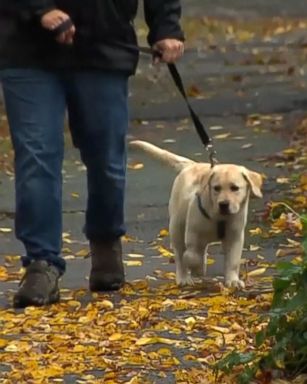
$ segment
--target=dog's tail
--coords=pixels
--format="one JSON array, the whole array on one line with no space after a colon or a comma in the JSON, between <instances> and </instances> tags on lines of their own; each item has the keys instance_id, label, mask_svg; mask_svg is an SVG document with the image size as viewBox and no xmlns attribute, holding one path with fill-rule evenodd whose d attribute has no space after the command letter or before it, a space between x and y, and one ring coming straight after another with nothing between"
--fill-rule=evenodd
<instances>
[{"instance_id":1,"label":"dog's tail","mask_svg":"<svg viewBox=\"0 0 307 384\"><path fill-rule=\"evenodd\" d=\"M195 163L194 161L184 157L175 154L166 150L160 148L152 144L145 141L135 140L137 141L131 141L129 144L130 147L140 149L149 154L153 157L174 168L178 173L186 167Z\"/></svg>"}]
</instances>

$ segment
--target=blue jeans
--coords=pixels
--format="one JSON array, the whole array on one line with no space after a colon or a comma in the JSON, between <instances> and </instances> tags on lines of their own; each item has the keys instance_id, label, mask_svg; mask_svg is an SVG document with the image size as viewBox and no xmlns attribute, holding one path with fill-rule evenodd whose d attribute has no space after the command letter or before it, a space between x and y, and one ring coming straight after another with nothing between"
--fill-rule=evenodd
<instances>
[{"instance_id":1,"label":"blue jeans","mask_svg":"<svg viewBox=\"0 0 307 384\"><path fill-rule=\"evenodd\" d=\"M15 223L16 237L24 243L26 254L22 261L25 267L33 260L44 259L58 267L62 273L65 269L65 261L60 257L62 244L62 166L64 147L63 130L65 113L67 108L70 128L74 144L80 151L81 157L87 169L88 200L86 213L85 234L89 240L110 240L118 238L125 233L124 218L124 199L126 164L126 151L125 140L128 124L127 91L128 77L120 72L88 71L62 72L27 69L8 69L0 72L9 124L15 155L16 197L16 214Z\"/></svg>"}]
</instances>

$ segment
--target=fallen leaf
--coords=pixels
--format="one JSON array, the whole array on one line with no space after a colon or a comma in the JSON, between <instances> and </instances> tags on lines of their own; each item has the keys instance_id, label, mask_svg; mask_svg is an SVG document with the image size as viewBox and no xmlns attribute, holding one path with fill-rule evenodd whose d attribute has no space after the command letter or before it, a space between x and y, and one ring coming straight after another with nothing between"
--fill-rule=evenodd
<instances>
[{"instance_id":1,"label":"fallen leaf","mask_svg":"<svg viewBox=\"0 0 307 384\"><path fill-rule=\"evenodd\" d=\"M140 170L144 168L144 164L140 163L132 163L128 164L127 168L131 170Z\"/></svg>"},{"instance_id":2,"label":"fallen leaf","mask_svg":"<svg viewBox=\"0 0 307 384\"><path fill-rule=\"evenodd\" d=\"M260 235L263 233L262 229L259 227L258 227L254 229L250 229L249 232L251 236L255 236Z\"/></svg>"},{"instance_id":3,"label":"fallen leaf","mask_svg":"<svg viewBox=\"0 0 307 384\"><path fill-rule=\"evenodd\" d=\"M248 143L241 146L242 149L248 149L254 146L252 145L254 144Z\"/></svg>"},{"instance_id":4,"label":"fallen leaf","mask_svg":"<svg viewBox=\"0 0 307 384\"><path fill-rule=\"evenodd\" d=\"M173 257L174 255L174 253L169 250L165 247L161 245L161 246L156 247L156 248L160 254L161 255L164 257Z\"/></svg>"},{"instance_id":5,"label":"fallen leaf","mask_svg":"<svg viewBox=\"0 0 307 384\"><path fill-rule=\"evenodd\" d=\"M144 256L145 255L141 254L130 253L126 255L130 258L144 258Z\"/></svg>"},{"instance_id":6,"label":"fallen leaf","mask_svg":"<svg viewBox=\"0 0 307 384\"><path fill-rule=\"evenodd\" d=\"M10 340L4 339L0 339L0 349L2 349L6 347L8 345L9 341Z\"/></svg>"},{"instance_id":7,"label":"fallen leaf","mask_svg":"<svg viewBox=\"0 0 307 384\"><path fill-rule=\"evenodd\" d=\"M85 257L89 256L89 250L87 249L82 249L74 254L78 257Z\"/></svg>"},{"instance_id":8,"label":"fallen leaf","mask_svg":"<svg viewBox=\"0 0 307 384\"><path fill-rule=\"evenodd\" d=\"M8 234L6 233L11 233L12 231L12 229L10 228L2 227L1 229L0 227L0 232L3 233Z\"/></svg>"},{"instance_id":9,"label":"fallen leaf","mask_svg":"<svg viewBox=\"0 0 307 384\"><path fill-rule=\"evenodd\" d=\"M159 344L176 345L181 342L178 340L171 339L160 337L143 337L136 341L136 345L141 346L155 344Z\"/></svg>"},{"instance_id":10,"label":"fallen leaf","mask_svg":"<svg viewBox=\"0 0 307 384\"><path fill-rule=\"evenodd\" d=\"M267 269L268 268L258 268L260 269L256 269L249 272L247 274L248 277L253 277L261 275L265 273Z\"/></svg>"},{"instance_id":11,"label":"fallen leaf","mask_svg":"<svg viewBox=\"0 0 307 384\"><path fill-rule=\"evenodd\" d=\"M169 232L168 229L161 229L159 233L160 238L161 237L165 237L169 236Z\"/></svg>"},{"instance_id":12,"label":"fallen leaf","mask_svg":"<svg viewBox=\"0 0 307 384\"><path fill-rule=\"evenodd\" d=\"M214 139L218 140L223 139L225 139L231 136L231 133L229 132L227 133L216 135L215 134Z\"/></svg>"},{"instance_id":13,"label":"fallen leaf","mask_svg":"<svg viewBox=\"0 0 307 384\"><path fill-rule=\"evenodd\" d=\"M142 266L143 264L141 260L125 260L123 261L126 266L131 267Z\"/></svg>"}]
</instances>

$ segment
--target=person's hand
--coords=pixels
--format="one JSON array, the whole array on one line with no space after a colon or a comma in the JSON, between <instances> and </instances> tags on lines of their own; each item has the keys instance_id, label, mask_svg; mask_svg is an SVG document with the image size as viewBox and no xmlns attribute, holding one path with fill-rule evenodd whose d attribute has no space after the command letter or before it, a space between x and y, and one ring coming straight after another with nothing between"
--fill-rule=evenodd
<instances>
[{"instance_id":1,"label":"person's hand","mask_svg":"<svg viewBox=\"0 0 307 384\"><path fill-rule=\"evenodd\" d=\"M62 23L66 22L70 19L69 15L60 10L56 9L44 14L41 19L41 23L42 27L50 31L56 30ZM73 41L76 30L74 25L72 24L68 29L58 34L56 37L57 42L61 44L73 44Z\"/></svg>"},{"instance_id":2,"label":"person's hand","mask_svg":"<svg viewBox=\"0 0 307 384\"><path fill-rule=\"evenodd\" d=\"M179 59L183 54L184 52L184 44L182 41L175 39L163 39L154 44L152 48L154 52L155 51L156 51L162 56L160 57L154 57L154 63L158 63L162 61L166 63L172 63Z\"/></svg>"}]
</instances>

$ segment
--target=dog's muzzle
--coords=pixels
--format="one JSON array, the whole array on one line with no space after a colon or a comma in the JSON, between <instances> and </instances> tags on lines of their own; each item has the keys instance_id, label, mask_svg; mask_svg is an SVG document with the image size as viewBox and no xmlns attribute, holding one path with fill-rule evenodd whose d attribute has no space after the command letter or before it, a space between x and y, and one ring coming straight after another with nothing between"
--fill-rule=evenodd
<instances>
[{"instance_id":1,"label":"dog's muzzle","mask_svg":"<svg viewBox=\"0 0 307 384\"><path fill-rule=\"evenodd\" d=\"M229 201L222 201L224 202L220 202L219 205L220 214L225 215L229 215L230 213L230 205Z\"/></svg>"}]
</instances>

